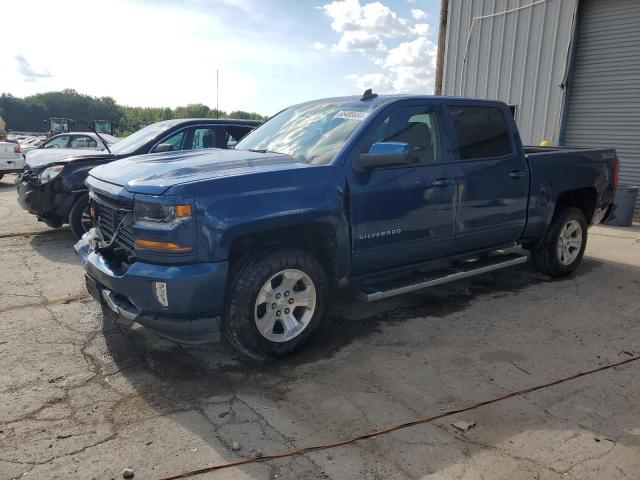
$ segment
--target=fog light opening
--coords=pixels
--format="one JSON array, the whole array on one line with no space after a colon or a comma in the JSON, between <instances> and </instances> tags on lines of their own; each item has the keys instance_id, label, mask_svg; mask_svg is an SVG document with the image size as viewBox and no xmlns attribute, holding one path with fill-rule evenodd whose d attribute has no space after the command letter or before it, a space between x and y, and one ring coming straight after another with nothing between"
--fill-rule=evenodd
<instances>
[{"instance_id":1,"label":"fog light opening","mask_svg":"<svg viewBox=\"0 0 640 480\"><path fill-rule=\"evenodd\" d=\"M152 285L155 296L157 300L162 306L167 307L169 304L168 299L167 286L165 282L153 282Z\"/></svg>"}]
</instances>

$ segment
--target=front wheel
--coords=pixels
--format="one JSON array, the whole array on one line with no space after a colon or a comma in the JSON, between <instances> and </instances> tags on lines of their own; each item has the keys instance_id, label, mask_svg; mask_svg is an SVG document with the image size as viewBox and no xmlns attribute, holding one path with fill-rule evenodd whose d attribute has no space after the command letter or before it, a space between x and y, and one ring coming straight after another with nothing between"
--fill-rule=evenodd
<instances>
[{"instance_id":1,"label":"front wheel","mask_svg":"<svg viewBox=\"0 0 640 480\"><path fill-rule=\"evenodd\" d=\"M73 205L69 214L69 226L75 238L80 239L87 231L93 227L93 221L90 214L89 199L88 195L85 194L78 198Z\"/></svg>"},{"instance_id":2,"label":"front wheel","mask_svg":"<svg viewBox=\"0 0 640 480\"><path fill-rule=\"evenodd\" d=\"M561 277L571 274L579 265L583 257L587 241L587 224L582 210L572 207L556 215L545 235L533 245L531 251L534 264L538 270L553 277Z\"/></svg>"},{"instance_id":3,"label":"front wheel","mask_svg":"<svg viewBox=\"0 0 640 480\"><path fill-rule=\"evenodd\" d=\"M286 248L260 254L254 253L238 261L232 269L223 325L226 336L233 345L248 356L261 360L286 355L298 348L307 340L323 319L328 288L327 274L321 264L315 257L303 250Z\"/></svg>"}]
</instances>

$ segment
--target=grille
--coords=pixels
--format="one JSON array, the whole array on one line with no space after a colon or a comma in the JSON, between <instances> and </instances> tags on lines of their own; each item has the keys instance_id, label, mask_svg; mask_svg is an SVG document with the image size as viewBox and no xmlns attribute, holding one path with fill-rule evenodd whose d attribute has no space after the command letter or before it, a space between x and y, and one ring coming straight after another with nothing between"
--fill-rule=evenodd
<instances>
[{"instance_id":1,"label":"grille","mask_svg":"<svg viewBox=\"0 0 640 480\"><path fill-rule=\"evenodd\" d=\"M95 224L104 238L107 242L111 242L115 230L126 215L133 212L133 204L131 201L108 196L91 191L91 196L95 210ZM134 250L133 227L133 221L129 221L120 228L112 246L124 249L126 256L133 255Z\"/></svg>"}]
</instances>

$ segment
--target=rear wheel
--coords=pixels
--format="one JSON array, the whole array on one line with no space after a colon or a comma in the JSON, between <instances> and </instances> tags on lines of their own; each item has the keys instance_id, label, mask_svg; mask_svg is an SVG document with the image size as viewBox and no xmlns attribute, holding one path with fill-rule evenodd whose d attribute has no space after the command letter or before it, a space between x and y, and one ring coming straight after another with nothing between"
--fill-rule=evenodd
<instances>
[{"instance_id":1,"label":"rear wheel","mask_svg":"<svg viewBox=\"0 0 640 480\"><path fill-rule=\"evenodd\" d=\"M305 251L297 249L281 249L259 254L255 252L237 262L232 270L223 324L225 333L232 344L242 352L256 359L273 358L291 353L305 342L321 322L324 315L328 281L326 273L317 259Z\"/></svg>"},{"instance_id":2,"label":"rear wheel","mask_svg":"<svg viewBox=\"0 0 640 480\"><path fill-rule=\"evenodd\" d=\"M583 213L579 208L571 207L555 216L546 234L534 244L531 250L534 263L538 270L553 277L559 277L568 275L576 269L582 260L587 241L587 224Z\"/></svg>"},{"instance_id":3,"label":"rear wheel","mask_svg":"<svg viewBox=\"0 0 640 480\"><path fill-rule=\"evenodd\" d=\"M93 221L90 214L89 199L88 195L85 194L78 198L73 205L70 211L69 218L69 225L72 232L76 239L80 239L87 231L93 227Z\"/></svg>"}]
</instances>

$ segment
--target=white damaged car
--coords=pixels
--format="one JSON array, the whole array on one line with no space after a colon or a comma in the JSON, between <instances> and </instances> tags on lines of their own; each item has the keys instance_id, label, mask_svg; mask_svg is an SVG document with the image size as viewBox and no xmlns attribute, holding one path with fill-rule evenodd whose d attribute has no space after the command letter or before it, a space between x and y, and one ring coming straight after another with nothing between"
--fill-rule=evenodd
<instances>
[{"instance_id":1,"label":"white damaged car","mask_svg":"<svg viewBox=\"0 0 640 480\"><path fill-rule=\"evenodd\" d=\"M25 161L18 143L0 141L0 180L5 174L12 173L18 173L22 171L25 165Z\"/></svg>"}]
</instances>

